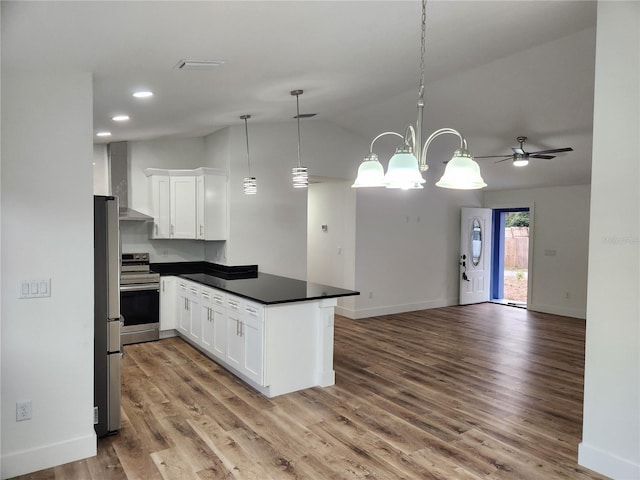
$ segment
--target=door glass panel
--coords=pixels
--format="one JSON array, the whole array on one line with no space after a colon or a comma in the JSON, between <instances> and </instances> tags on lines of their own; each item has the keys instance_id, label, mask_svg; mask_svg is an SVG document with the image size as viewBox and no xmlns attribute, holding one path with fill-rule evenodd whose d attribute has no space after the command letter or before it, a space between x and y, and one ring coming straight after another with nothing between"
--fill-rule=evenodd
<instances>
[{"instance_id":1,"label":"door glass panel","mask_svg":"<svg viewBox=\"0 0 640 480\"><path fill-rule=\"evenodd\" d=\"M473 266L477 266L480 262L482 251L482 231L480 222L478 218L474 218L470 234L471 236L471 248L472 258L471 258Z\"/></svg>"}]
</instances>

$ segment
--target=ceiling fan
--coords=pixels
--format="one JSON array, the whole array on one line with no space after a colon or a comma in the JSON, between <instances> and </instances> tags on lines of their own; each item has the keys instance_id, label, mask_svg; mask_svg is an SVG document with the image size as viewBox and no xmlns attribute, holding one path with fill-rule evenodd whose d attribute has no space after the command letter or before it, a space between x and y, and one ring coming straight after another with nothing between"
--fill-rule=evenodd
<instances>
[{"instance_id":1,"label":"ceiling fan","mask_svg":"<svg viewBox=\"0 0 640 480\"><path fill-rule=\"evenodd\" d=\"M500 163L511 159L514 166L526 166L529 162L530 159L552 159L556 156L548 154L573 151L571 147L544 150L532 152L525 152L523 148L524 144L527 140L527 136L519 136L515 139L519 142L520 146L512 148L513 152L512 154L491 156L474 156L474 158L502 158L493 163Z\"/></svg>"}]
</instances>

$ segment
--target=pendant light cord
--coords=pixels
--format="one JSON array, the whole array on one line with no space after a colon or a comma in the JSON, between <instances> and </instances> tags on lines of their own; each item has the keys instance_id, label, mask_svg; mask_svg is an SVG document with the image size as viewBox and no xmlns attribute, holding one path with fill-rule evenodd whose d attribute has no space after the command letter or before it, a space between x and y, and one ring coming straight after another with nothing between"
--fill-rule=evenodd
<instances>
[{"instance_id":1,"label":"pendant light cord","mask_svg":"<svg viewBox=\"0 0 640 480\"><path fill-rule=\"evenodd\" d=\"M249 178L250 176L251 178L251 167L250 162L249 145L248 132L248 128L247 119L251 117L248 115L243 116L245 127L246 148L247 155L248 169Z\"/></svg>"},{"instance_id":2,"label":"pendant light cord","mask_svg":"<svg viewBox=\"0 0 640 480\"><path fill-rule=\"evenodd\" d=\"M298 144L298 166L300 169L301 165L301 146L300 127L300 123L299 102L299 95L300 94L296 93L296 97L297 117L297 122Z\"/></svg>"}]
</instances>

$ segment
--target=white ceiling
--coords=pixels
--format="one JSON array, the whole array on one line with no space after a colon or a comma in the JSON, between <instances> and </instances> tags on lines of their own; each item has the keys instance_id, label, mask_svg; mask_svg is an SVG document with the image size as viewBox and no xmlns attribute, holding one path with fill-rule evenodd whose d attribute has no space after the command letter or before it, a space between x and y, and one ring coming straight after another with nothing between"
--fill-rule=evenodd
<instances>
[{"instance_id":1,"label":"white ceiling","mask_svg":"<svg viewBox=\"0 0 640 480\"><path fill-rule=\"evenodd\" d=\"M302 88L301 112L318 112L317 118L331 122L370 139L385 129L403 132L407 123L414 122L419 69L420 1L160 1L14 2L2 0L2 69L55 69L90 71L94 73L94 129L114 132L107 141L205 135L223 127L242 123L238 116L251 113L253 123L290 121L296 107L289 91ZM491 159L478 160L490 189L589 183L590 179L596 5L593 1L430 1L427 6L427 27L425 135L442 126L462 130L474 155L508 154L518 135L529 136L526 151L571 146L575 151L519 169L506 162L495 165ZM221 67L210 71L180 71L173 68L180 59L225 61ZM134 100L130 94L137 88L150 88L156 95L148 100ZM452 144L435 142L428 157L449 154ZM131 121L117 125L109 119L116 113L129 113ZM443 167L429 163L436 171Z\"/></svg>"}]
</instances>

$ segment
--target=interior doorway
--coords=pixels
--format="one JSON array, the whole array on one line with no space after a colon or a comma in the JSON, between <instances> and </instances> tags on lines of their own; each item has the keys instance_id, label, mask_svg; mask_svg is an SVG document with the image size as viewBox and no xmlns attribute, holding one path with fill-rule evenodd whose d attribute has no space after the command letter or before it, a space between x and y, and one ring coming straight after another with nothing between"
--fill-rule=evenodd
<instances>
[{"instance_id":1,"label":"interior doorway","mask_svg":"<svg viewBox=\"0 0 640 480\"><path fill-rule=\"evenodd\" d=\"M529 279L529 244L531 232L530 210L527 206L522 208L515 208L493 209L493 241L491 287L490 298L492 302L501 303L519 307L526 308L528 303Z\"/></svg>"}]
</instances>

